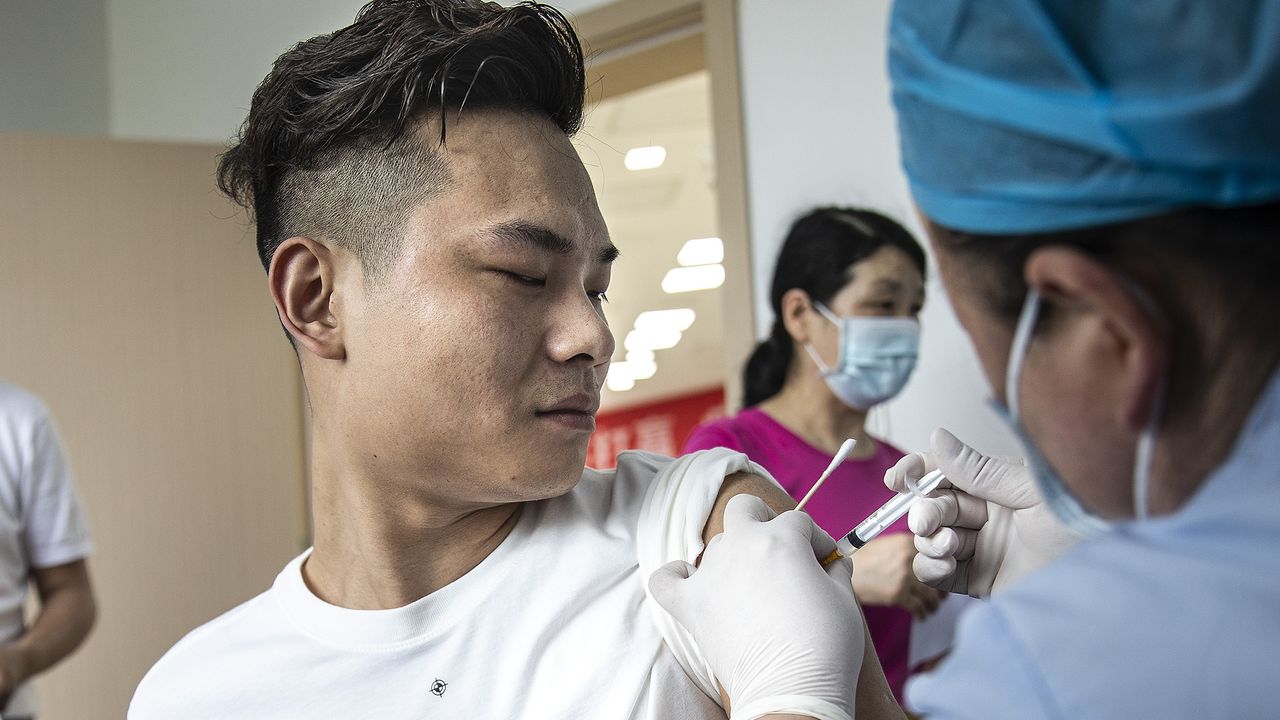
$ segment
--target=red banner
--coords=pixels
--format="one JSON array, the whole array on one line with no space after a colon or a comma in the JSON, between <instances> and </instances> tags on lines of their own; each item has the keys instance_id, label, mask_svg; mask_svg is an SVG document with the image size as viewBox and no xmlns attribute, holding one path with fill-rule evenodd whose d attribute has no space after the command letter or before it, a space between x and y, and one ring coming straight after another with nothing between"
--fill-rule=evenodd
<instances>
[{"instance_id":1,"label":"red banner","mask_svg":"<svg viewBox=\"0 0 1280 720\"><path fill-rule=\"evenodd\" d=\"M597 414L597 426L589 444L587 466L602 469L614 467L616 455L623 450L641 449L669 456L677 455L693 429L703 423L725 415L723 387L673 398L659 402L631 407L620 411Z\"/></svg>"}]
</instances>

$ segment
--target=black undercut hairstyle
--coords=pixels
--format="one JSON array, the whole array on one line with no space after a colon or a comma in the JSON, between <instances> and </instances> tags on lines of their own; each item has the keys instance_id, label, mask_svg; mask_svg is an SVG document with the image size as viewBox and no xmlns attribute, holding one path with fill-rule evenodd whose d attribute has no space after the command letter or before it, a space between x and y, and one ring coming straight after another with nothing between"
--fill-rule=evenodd
<instances>
[{"instance_id":1,"label":"black undercut hairstyle","mask_svg":"<svg viewBox=\"0 0 1280 720\"><path fill-rule=\"evenodd\" d=\"M418 202L449 186L450 169L439 151L446 141L447 116L457 117L466 109L510 110L545 117L569 137L581 126L585 92L584 58L578 37L567 19L555 8L530 1L511 7L475 0L375 0L365 5L348 27L298 43L280 56L253 96L250 111L231 147L222 155L218 170L218 188L249 212L257 227L257 253L267 269L276 250L288 237L305 236L330 242L354 253L370 277L398 252L408 213ZM438 147L415 132L429 116L440 121Z\"/></svg>"}]
</instances>

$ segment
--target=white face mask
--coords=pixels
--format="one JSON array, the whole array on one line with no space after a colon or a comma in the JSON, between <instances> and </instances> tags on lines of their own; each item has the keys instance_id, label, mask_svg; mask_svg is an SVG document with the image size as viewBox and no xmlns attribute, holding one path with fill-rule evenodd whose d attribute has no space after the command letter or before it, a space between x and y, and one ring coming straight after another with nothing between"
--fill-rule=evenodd
<instances>
[{"instance_id":1,"label":"white face mask","mask_svg":"<svg viewBox=\"0 0 1280 720\"><path fill-rule=\"evenodd\" d=\"M895 396L905 386L917 362L920 331L919 321L911 318L838 317L821 303L814 303L815 308L827 319L839 327L839 355L834 367L827 366L807 342L804 347L821 372L828 386L839 399L851 408L866 410Z\"/></svg>"},{"instance_id":2,"label":"white face mask","mask_svg":"<svg viewBox=\"0 0 1280 720\"><path fill-rule=\"evenodd\" d=\"M1095 535L1111 526L1111 523L1085 508L1052 467L1031 438L1020 420L1019 386L1023 366L1042 301L1037 290L1031 288L1024 302L1010 351L1006 381L1007 408L993 400L994 407L1008 422L1021 439L1027 454L1027 461L1042 497L1058 519L1071 530L1083 536ZM1151 417L1139 437L1133 473L1133 485L1135 514L1138 521L1148 518L1150 468L1163 391L1163 385L1155 401Z\"/></svg>"}]
</instances>

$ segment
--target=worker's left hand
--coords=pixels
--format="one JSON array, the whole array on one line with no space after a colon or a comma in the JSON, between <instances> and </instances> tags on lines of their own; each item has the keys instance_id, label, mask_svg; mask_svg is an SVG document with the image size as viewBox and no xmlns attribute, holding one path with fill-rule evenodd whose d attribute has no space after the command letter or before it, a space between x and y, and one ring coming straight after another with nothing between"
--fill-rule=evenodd
<instances>
[{"instance_id":1,"label":"worker's left hand","mask_svg":"<svg viewBox=\"0 0 1280 720\"><path fill-rule=\"evenodd\" d=\"M881 534L868 542L853 554L854 573L853 586L856 596L862 605L899 607L911 613L916 620L923 620L935 612L943 598L942 592L921 582L914 573L913 562L917 552L914 536L910 533Z\"/></svg>"},{"instance_id":2,"label":"worker's left hand","mask_svg":"<svg viewBox=\"0 0 1280 720\"><path fill-rule=\"evenodd\" d=\"M648 583L653 597L691 633L731 703L734 720L794 712L820 718L851 719L856 687L864 650L864 626L851 585L851 565L846 558L824 568L818 563L835 549L834 541L804 513L793 511L777 516L757 496L739 495L730 499L724 514L724 532L708 543L699 568L677 560L656 570Z\"/></svg>"}]
</instances>

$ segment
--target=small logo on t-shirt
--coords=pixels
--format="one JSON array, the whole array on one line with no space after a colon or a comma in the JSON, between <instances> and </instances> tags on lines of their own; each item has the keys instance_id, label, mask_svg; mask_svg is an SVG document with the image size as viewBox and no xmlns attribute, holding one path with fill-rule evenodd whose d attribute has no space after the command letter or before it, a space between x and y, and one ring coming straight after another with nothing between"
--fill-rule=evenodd
<instances>
[{"instance_id":1,"label":"small logo on t-shirt","mask_svg":"<svg viewBox=\"0 0 1280 720\"><path fill-rule=\"evenodd\" d=\"M436 678L430 687L430 692L437 697L442 697L448 685L445 681Z\"/></svg>"}]
</instances>

